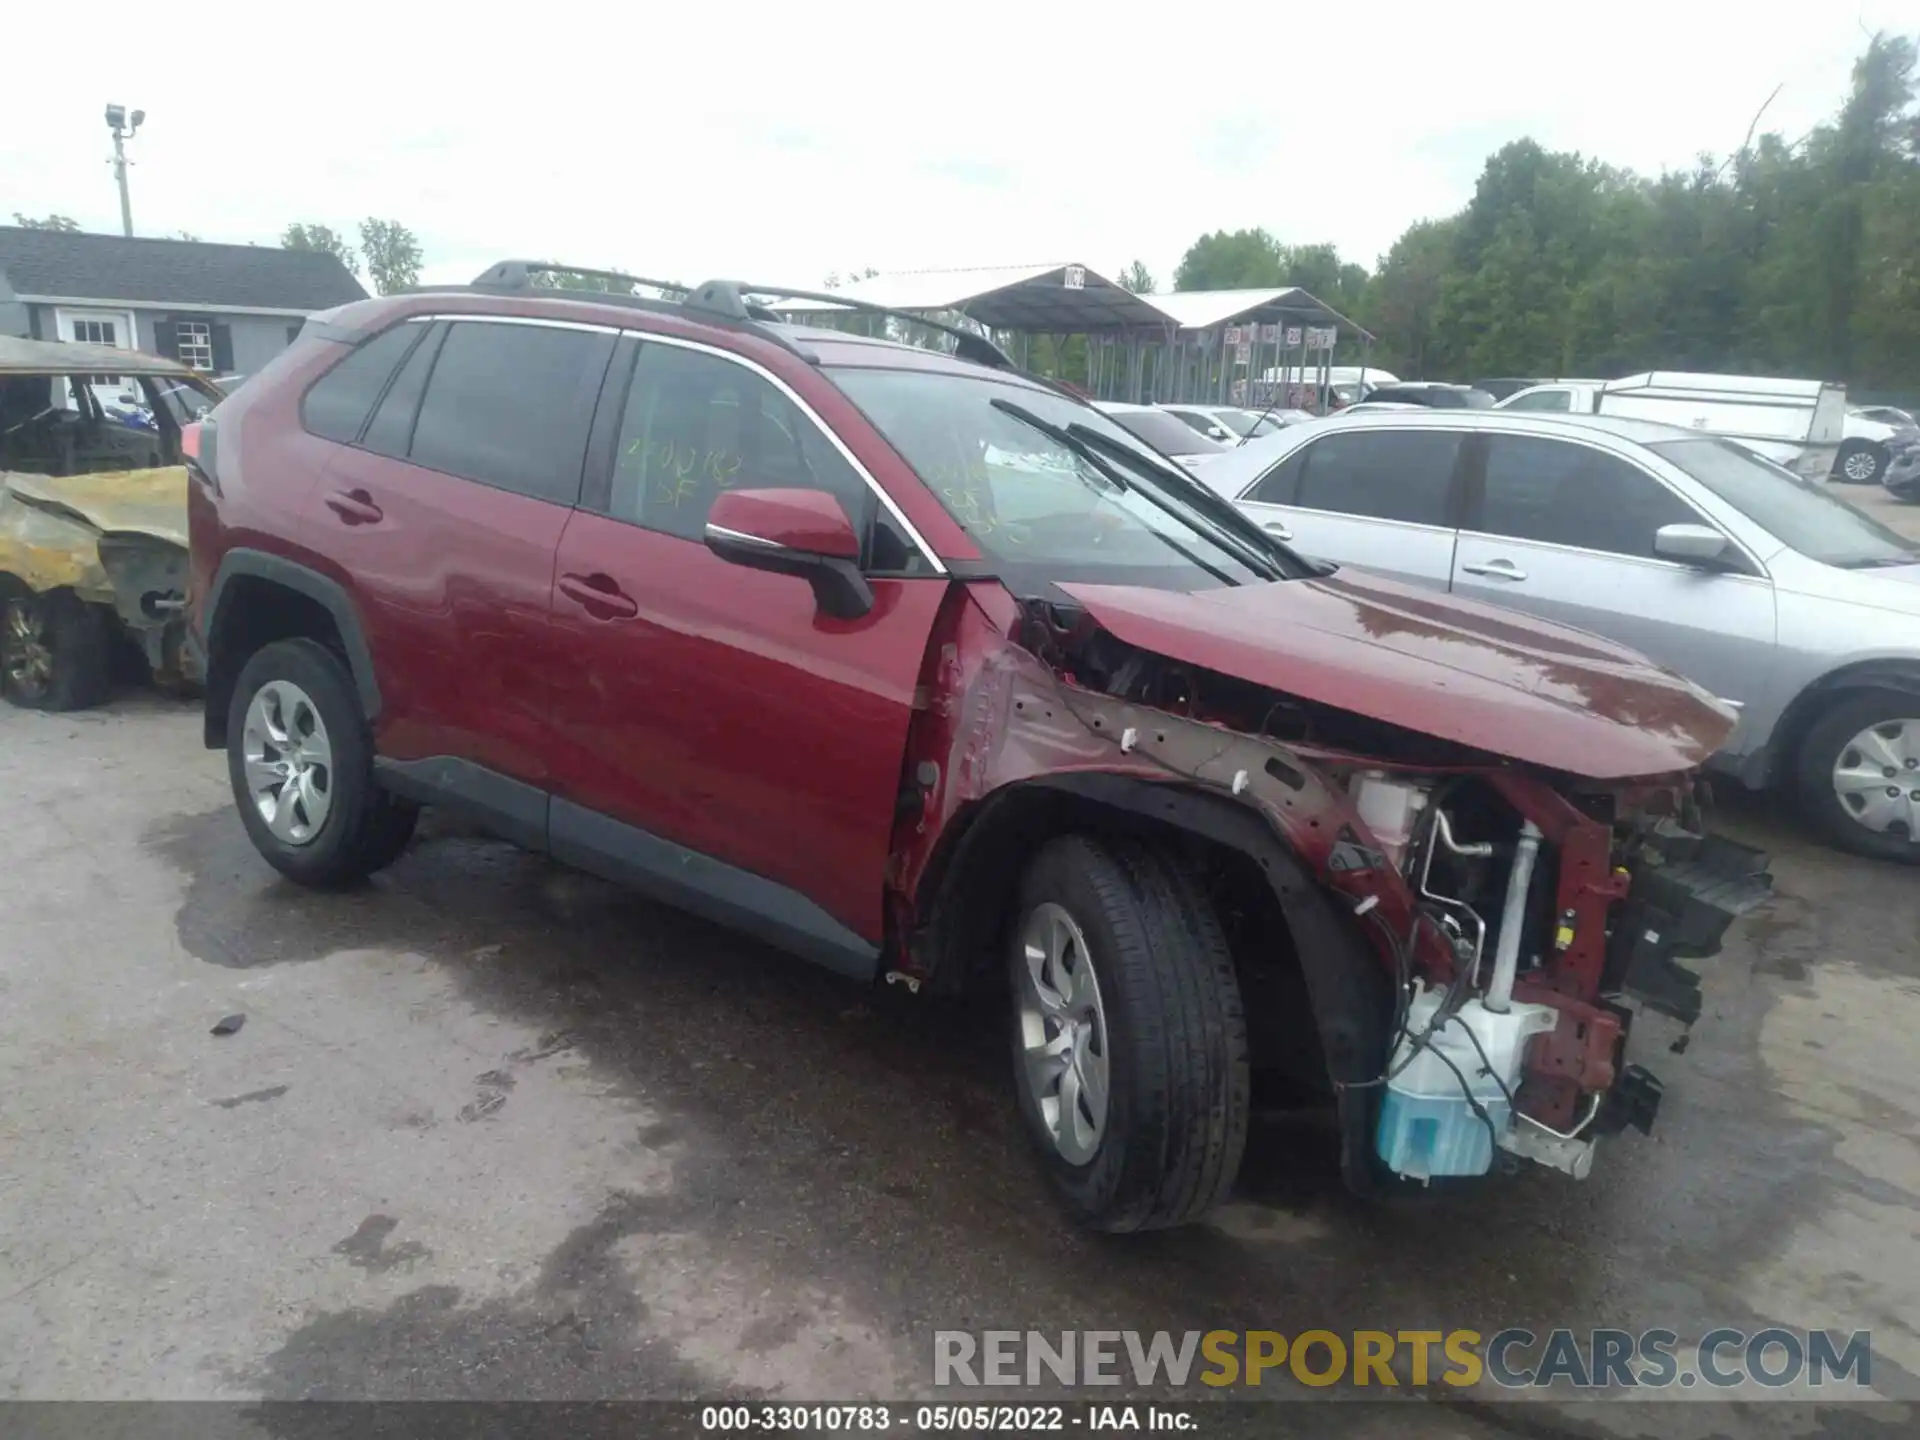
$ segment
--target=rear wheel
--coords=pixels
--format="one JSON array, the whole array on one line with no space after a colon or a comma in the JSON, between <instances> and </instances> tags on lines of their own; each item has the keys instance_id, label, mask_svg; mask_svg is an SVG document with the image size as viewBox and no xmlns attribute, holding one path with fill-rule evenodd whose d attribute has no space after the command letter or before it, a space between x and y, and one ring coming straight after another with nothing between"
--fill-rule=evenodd
<instances>
[{"instance_id":1,"label":"rear wheel","mask_svg":"<svg viewBox=\"0 0 1920 1440\"><path fill-rule=\"evenodd\" d=\"M1837 454L1833 472L1834 478L1850 483L1861 484L1877 483L1885 472L1887 461L1887 453L1884 447L1876 442L1858 439L1844 441Z\"/></svg>"},{"instance_id":2,"label":"rear wheel","mask_svg":"<svg viewBox=\"0 0 1920 1440\"><path fill-rule=\"evenodd\" d=\"M1239 986L1218 916L1192 876L1173 859L1145 845L1066 837L1046 845L1022 881L1009 956L1013 993L1013 1055L1021 1109L1053 1183L1078 1221L1100 1230L1123 1231L1169 1227L1196 1219L1223 1197L1236 1178L1245 1144L1250 1106L1248 1043Z\"/></svg>"},{"instance_id":3,"label":"rear wheel","mask_svg":"<svg viewBox=\"0 0 1920 1440\"><path fill-rule=\"evenodd\" d=\"M19 707L47 711L70 711L91 707L107 699L112 683L112 633L105 615L67 590L40 594L19 590L8 596L0 607L0 686L8 700Z\"/></svg>"},{"instance_id":4,"label":"rear wheel","mask_svg":"<svg viewBox=\"0 0 1920 1440\"><path fill-rule=\"evenodd\" d=\"M245 827L263 858L291 879L320 889L354 883L397 859L412 831L415 808L380 791L372 775L372 739L346 666L335 653L311 639L292 639L266 645L248 660L237 680L229 707L227 731L230 780Z\"/></svg>"},{"instance_id":5,"label":"rear wheel","mask_svg":"<svg viewBox=\"0 0 1920 1440\"><path fill-rule=\"evenodd\" d=\"M1920 863L1920 696L1893 691L1870 691L1839 702L1817 720L1802 743L1798 763L1798 796L1810 819L1837 845L1862 855Z\"/></svg>"}]
</instances>

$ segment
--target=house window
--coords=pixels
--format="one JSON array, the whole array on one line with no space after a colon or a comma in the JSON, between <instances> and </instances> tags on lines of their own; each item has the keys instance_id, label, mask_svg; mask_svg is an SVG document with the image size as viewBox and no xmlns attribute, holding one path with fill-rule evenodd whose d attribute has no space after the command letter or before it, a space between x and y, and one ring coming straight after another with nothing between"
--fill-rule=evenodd
<instances>
[{"instance_id":1,"label":"house window","mask_svg":"<svg viewBox=\"0 0 1920 1440\"><path fill-rule=\"evenodd\" d=\"M195 370L210 371L214 368L211 331L208 323L197 321L179 321L176 325L177 353L179 360Z\"/></svg>"},{"instance_id":2,"label":"house window","mask_svg":"<svg viewBox=\"0 0 1920 1440\"><path fill-rule=\"evenodd\" d=\"M113 320L75 318L70 322L73 333L72 337L76 342L96 344L118 348L117 325ZM85 384L108 388L117 387L120 383L120 376L102 374L85 376Z\"/></svg>"}]
</instances>

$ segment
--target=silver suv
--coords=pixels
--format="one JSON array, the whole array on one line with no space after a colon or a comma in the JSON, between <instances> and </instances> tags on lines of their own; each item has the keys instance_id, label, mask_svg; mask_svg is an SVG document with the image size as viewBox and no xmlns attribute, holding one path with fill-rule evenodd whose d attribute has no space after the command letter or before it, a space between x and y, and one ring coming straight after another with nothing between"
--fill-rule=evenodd
<instances>
[{"instance_id":1,"label":"silver suv","mask_svg":"<svg viewBox=\"0 0 1920 1440\"><path fill-rule=\"evenodd\" d=\"M1626 643L1740 706L1742 722L1714 763L1755 788L1778 781L1796 795L1808 817L1835 842L1859 853L1920 863L1920 544L1892 532L1828 491L1725 440L1646 421L1515 413L1404 411L1337 418L1288 430L1197 464L1194 474L1305 555L1380 572L1457 595L1546 616Z\"/></svg>"}]
</instances>

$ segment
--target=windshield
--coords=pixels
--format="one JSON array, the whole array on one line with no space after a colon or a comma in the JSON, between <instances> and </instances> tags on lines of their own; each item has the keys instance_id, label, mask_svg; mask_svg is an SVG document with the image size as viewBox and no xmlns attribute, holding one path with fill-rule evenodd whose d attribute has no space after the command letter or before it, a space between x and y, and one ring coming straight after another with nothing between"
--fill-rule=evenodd
<instances>
[{"instance_id":1,"label":"windshield","mask_svg":"<svg viewBox=\"0 0 1920 1440\"><path fill-rule=\"evenodd\" d=\"M1117 488L1087 457L992 403L1007 400L1053 427L1079 426L1109 438L1133 456L1141 446L1104 414L1051 391L950 374L900 370L833 367L830 375L922 477L948 511L1020 589L1057 581L1134 584L1164 589L1194 590L1266 580L1242 557L1245 546L1274 553L1256 531L1246 531L1239 550L1193 502L1191 485L1165 475L1163 460L1110 461L1128 484ZM1275 557L1288 575L1307 573L1299 562ZM1160 415L1169 425L1200 440L1172 415ZM1170 514L1153 495L1192 517Z\"/></svg>"},{"instance_id":2,"label":"windshield","mask_svg":"<svg viewBox=\"0 0 1920 1440\"><path fill-rule=\"evenodd\" d=\"M1218 453L1228 447L1194 430L1169 412L1158 410L1130 410L1110 413L1108 417L1164 455L1177 456Z\"/></svg>"},{"instance_id":3,"label":"windshield","mask_svg":"<svg viewBox=\"0 0 1920 1440\"><path fill-rule=\"evenodd\" d=\"M1920 563L1920 543L1907 540L1840 499L1823 486L1762 459L1730 440L1703 438L1652 443L1649 448L1678 467L1792 549L1815 560L1841 568Z\"/></svg>"}]
</instances>

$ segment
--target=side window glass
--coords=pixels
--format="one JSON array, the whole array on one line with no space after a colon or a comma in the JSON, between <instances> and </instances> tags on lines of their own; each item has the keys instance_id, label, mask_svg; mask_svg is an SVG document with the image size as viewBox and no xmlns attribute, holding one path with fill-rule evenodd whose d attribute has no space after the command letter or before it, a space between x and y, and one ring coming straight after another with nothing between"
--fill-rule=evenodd
<instances>
[{"instance_id":1,"label":"side window glass","mask_svg":"<svg viewBox=\"0 0 1920 1440\"><path fill-rule=\"evenodd\" d=\"M445 329L443 325L415 327L429 332L413 350L381 400L361 442L364 448L396 458L405 458L411 441L415 417Z\"/></svg>"},{"instance_id":2,"label":"side window glass","mask_svg":"<svg viewBox=\"0 0 1920 1440\"><path fill-rule=\"evenodd\" d=\"M332 367L307 391L301 406L302 424L309 432L324 438L350 444L357 440L370 410L391 374L426 327L401 323L360 344Z\"/></svg>"},{"instance_id":3,"label":"side window glass","mask_svg":"<svg viewBox=\"0 0 1920 1440\"><path fill-rule=\"evenodd\" d=\"M1290 505L1296 503L1301 475L1305 467L1307 454L1316 447L1309 445L1297 450L1259 480L1242 498L1256 503Z\"/></svg>"},{"instance_id":4,"label":"side window glass","mask_svg":"<svg viewBox=\"0 0 1920 1440\"><path fill-rule=\"evenodd\" d=\"M569 505L578 502L584 456L592 414L613 347L611 334L542 326L462 320L449 326L417 414L409 458L416 463L534 498Z\"/></svg>"},{"instance_id":5,"label":"side window glass","mask_svg":"<svg viewBox=\"0 0 1920 1440\"><path fill-rule=\"evenodd\" d=\"M1652 476L1625 461L1583 445L1520 436L1494 436L1488 443L1479 529L1491 534L1639 557L1652 557L1654 533L1664 525L1705 523L1695 511Z\"/></svg>"},{"instance_id":6,"label":"side window glass","mask_svg":"<svg viewBox=\"0 0 1920 1440\"><path fill-rule=\"evenodd\" d=\"M838 499L856 530L868 535L868 569L878 572L916 573L927 568L925 560L818 426L769 382L735 362L665 344L643 344L637 358L618 437L609 503L610 516L691 541L701 541L708 513L716 497L725 490L798 488L827 491Z\"/></svg>"},{"instance_id":7,"label":"side window glass","mask_svg":"<svg viewBox=\"0 0 1920 1440\"><path fill-rule=\"evenodd\" d=\"M1411 431L1356 431L1326 436L1312 445L1312 458L1301 478L1298 506L1336 513L1436 526L1448 525L1452 482L1463 437L1463 432Z\"/></svg>"},{"instance_id":8,"label":"side window glass","mask_svg":"<svg viewBox=\"0 0 1920 1440\"><path fill-rule=\"evenodd\" d=\"M1568 412L1570 408L1570 392L1562 389L1537 392L1519 397L1507 408L1513 410L1551 412Z\"/></svg>"}]
</instances>

